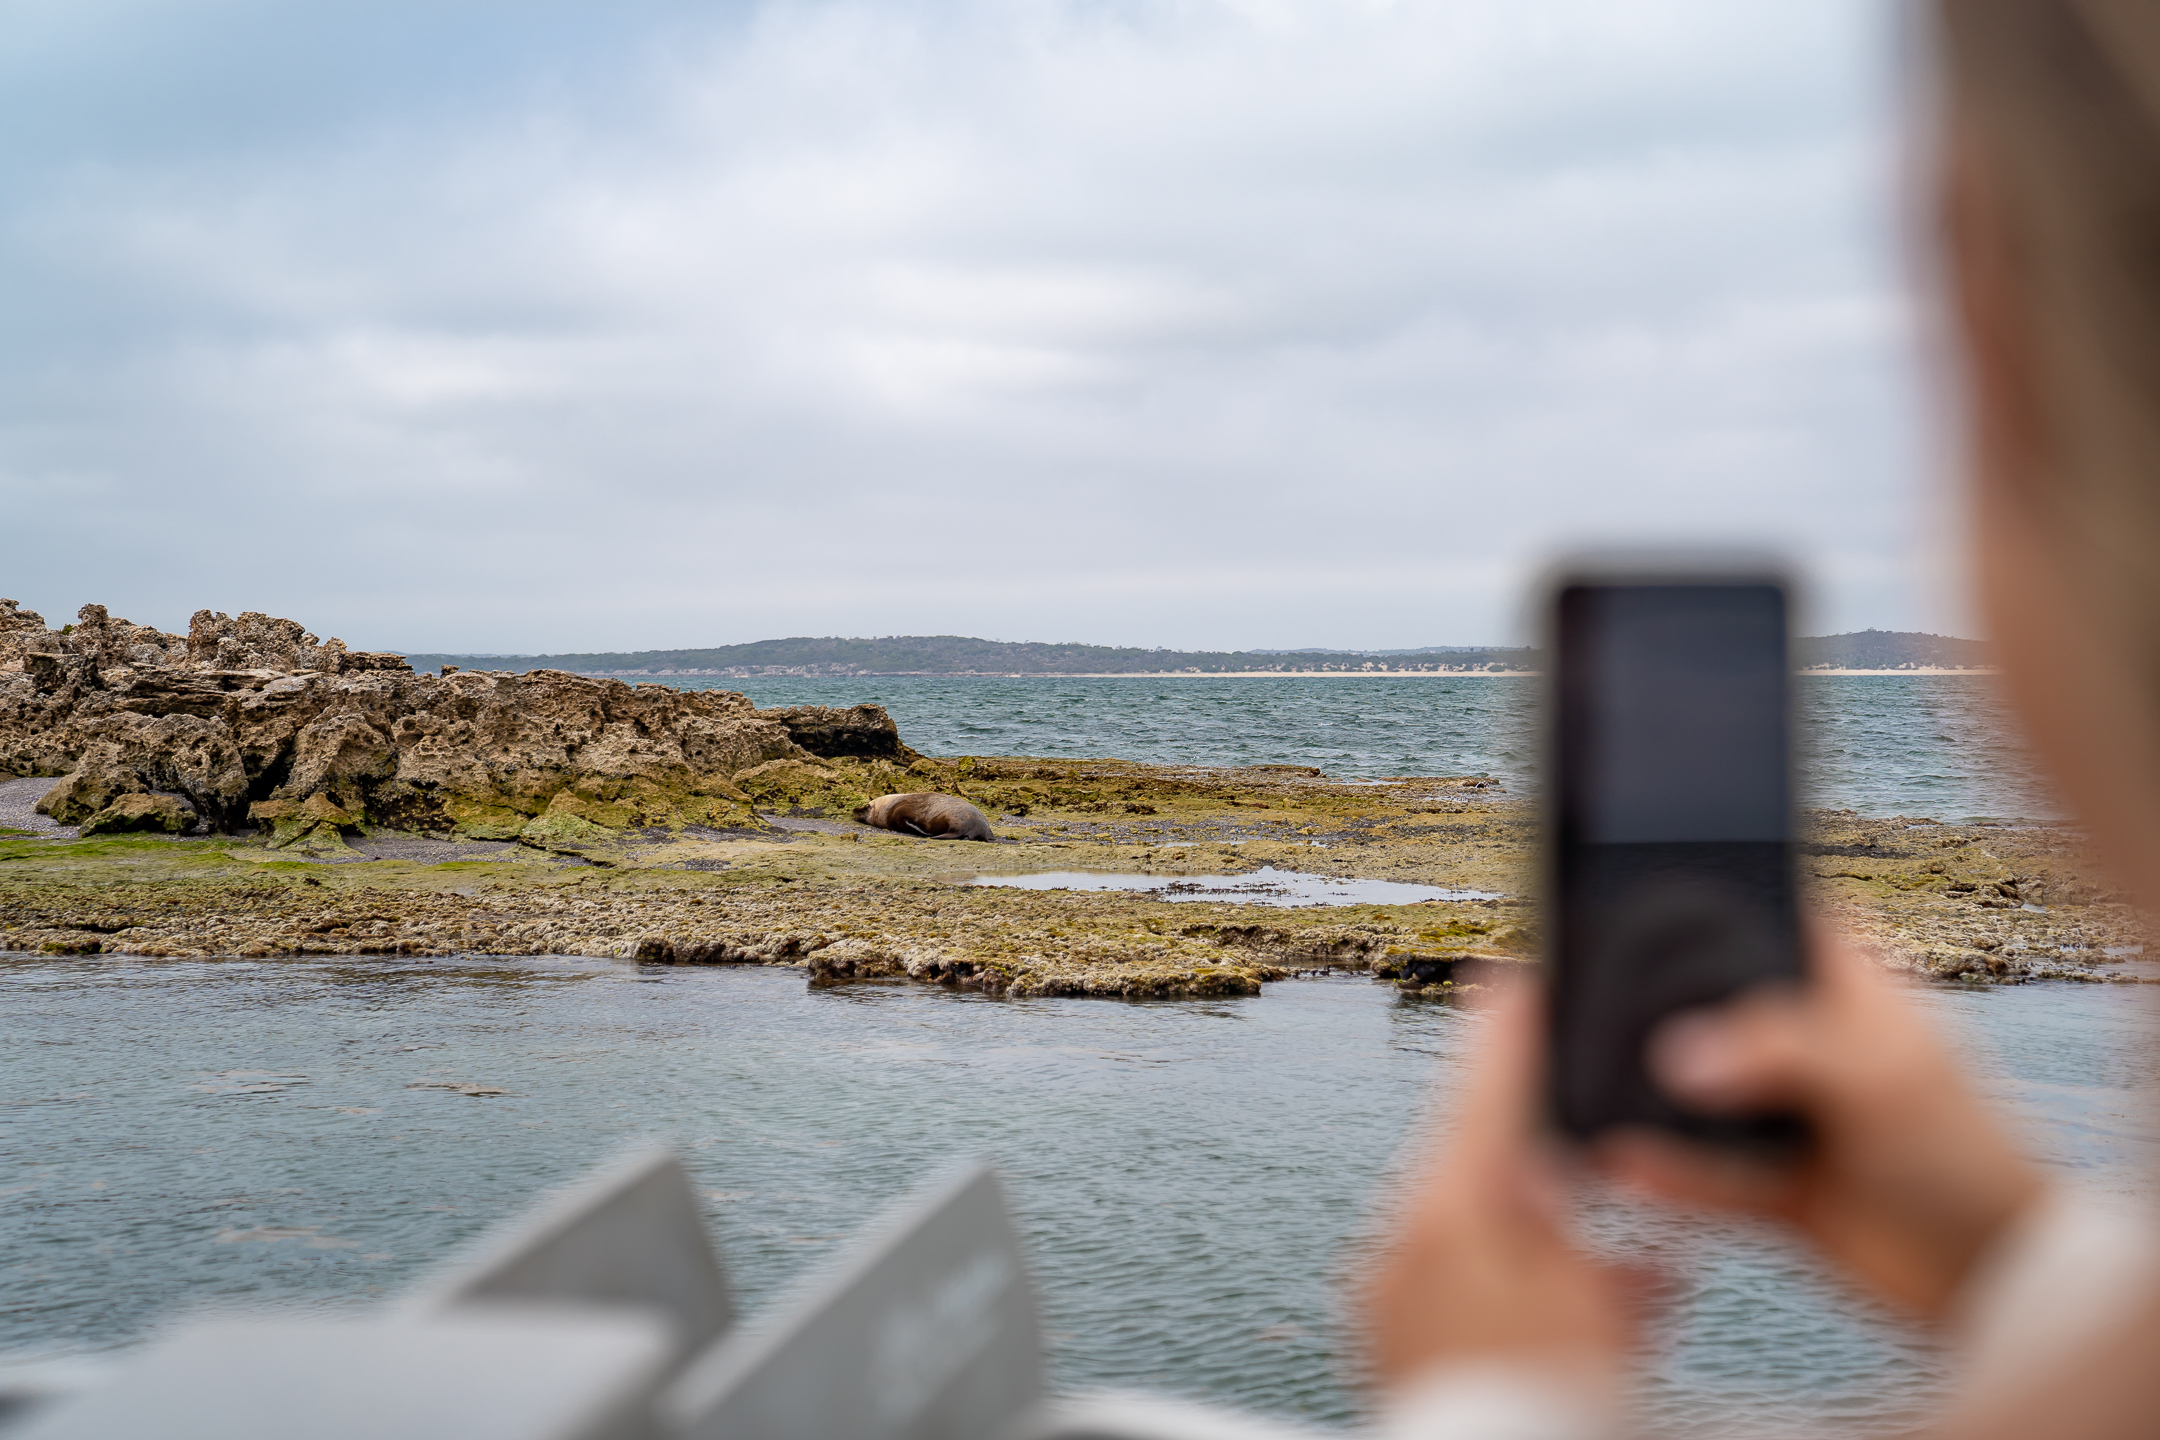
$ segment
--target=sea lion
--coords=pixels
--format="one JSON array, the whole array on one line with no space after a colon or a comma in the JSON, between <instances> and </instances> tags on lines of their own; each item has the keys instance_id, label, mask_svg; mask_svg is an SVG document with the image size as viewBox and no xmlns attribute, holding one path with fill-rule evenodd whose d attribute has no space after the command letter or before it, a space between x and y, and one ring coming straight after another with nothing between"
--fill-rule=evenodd
<instances>
[{"instance_id":1,"label":"sea lion","mask_svg":"<svg viewBox=\"0 0 2160 1440\"><path fill-rule=\"evenodd\" d=\"M931 792L885 795L854 811L853 818L859 823L930 838L948 838L981 841L996 840L986 815L972 804L953 796Z\"/></svg>"}]
</instances>

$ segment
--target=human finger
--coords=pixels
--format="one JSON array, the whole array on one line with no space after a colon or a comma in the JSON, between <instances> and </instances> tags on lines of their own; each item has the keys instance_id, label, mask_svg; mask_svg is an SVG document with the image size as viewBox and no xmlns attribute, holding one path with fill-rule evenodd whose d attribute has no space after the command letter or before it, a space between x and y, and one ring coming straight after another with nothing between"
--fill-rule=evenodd
<instances>
[{"instance_id":1,"label":"human finger","mask_svg":"<svg viewBox=\"0 0 2160 1440\"><path fill-rule=\"evenodd\" d=\"M1717 1006L1692 1009L1669 1018L1651 1034L1644 1057L1654 1081L1673 1100L1704 1113L1729 1114L1757 1110L1816 1110L1835 1101L1863 1070L1892 1051L1911 1061L1933 1052L1932 1039L1879 968L1854 943L1818 929L1809 936L1809 979L1805 987L1770 987Z\"/></svg>"},{"instance_id":2,"label":"human finger","mask_svg":"<svg viewBox=\"0 0 2160 1440\"><path fill-rule=\"evenodd\" d=\"M1652 1079L1669 1098L1691 1109L1716 1114L1805 1105L1819 1094L1822 1080L1814 1014L1808 1000L1789 991L1748 997L1723 1006L1685 1011L1662 1022L1650 1035L1644 1056Z\"/></svg>"},{"instance_id":3,"label":"human finger","mask_svg":"<svg viewBox=\"0 0 2160 1440\"><path fill-rule=\"evenodd\" d=\"M1485 996L1447 1136L1421 1166L1409 1204L1362 1290L1360 1310L1374 1377L1395 1385L1430 1367L1477 1358L1546 1368L1601 1395L1612 1388L1631 1330L1624 1284L1577 1249L1569 1234L1566 1193L1536 1126L1544 1056L1541 997L1533 987L1512 984Z\"/></svg>"},{"instance_id":4,"label":"human finger","mask_svg":"<svg viewBox=\"0 0 2160 1440\"><path fill-rule=\"evenodd\" d=\"M1483 1029L1467 1060L1469 1074L1456 1112L1459 1123L1454 1147L1459 1155L1516 1149L1534 1123L1544 1046L1539 1024L1541 997L1530 983L1513 982L1503 985L1480 1006Z\"/></svg>"},{"instance_id":5,"label":"human finger","mask_svg":"<svg viewBox=\"0 0 2160 1440\"><path fill-rule=\"evenodd\" d=\"M1644 1128L1629 1128L1601 1137L1593 1154L1598 1169L1625 1190L1679 1205L1790 1219L1800 1204L1799 1181L1790 1169L1692 1144L1678 1138Z\"/></svg>"}]
</instances>

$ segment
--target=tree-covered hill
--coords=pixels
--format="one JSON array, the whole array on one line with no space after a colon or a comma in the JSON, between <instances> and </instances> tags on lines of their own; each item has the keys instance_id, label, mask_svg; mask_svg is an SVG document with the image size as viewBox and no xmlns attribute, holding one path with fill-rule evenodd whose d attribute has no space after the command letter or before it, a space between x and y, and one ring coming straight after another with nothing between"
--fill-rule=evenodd
<instances>
[{"instance_id":1,"label":"tree-covered hill","mask_svg":"<svg viewBox=\"0 0 2160 1440\"><path fill-rule=\"evenodd\" d=\"M957 636L897 636L872 638L800 637L702 649L514 656L415 654L408 657L416 669L434 669L445 663L463 668L525 670L548 668L591 674L749 676L779 674L846 676L912 674L953 675L1039 675L1264 672L1338 672L1405 671L1439 673L1535 669L1535 652L1524 648L1465 648L1413 653L1309 652L1190 652L1130 647L993 641Z\"/></svg>"},{"instance_id":2,"label":"tree-covered hill","mask_svg":"<svg viewBox=\"0 0 2160 1440\"><path fill-rule=\"evenodd\" d=\"M600 675L647 676L690 675L729 676L1011 675L1291 673L1417 673L1524 672L1539 669L1540 652L1520 647L1433 647L1421 650L1360 652L1339 650L1204 652L1032 642L1003 642L956 636L898 636L870 638L800 637L698 649L512 656L498 655L412 654L414 668L434 670L447 663L461 668L522 671L545 668ZM1803 668L1867 669L1980 668L1992 663L1985 642L1919 633L1872 631L1797 640L1794 661Z\"/></svg>"},{"instance_id":3,"label":"tree-covered hill","mask_svg":"<svg viewBox=\"0 0 2160 1440\"><path fill-rule=\"evenodd\" d=\"M1795 643L1795 663L1804 668L1879 670L1926 668L1967 669L1992 666L1992 649L1987 642L1912 632L1887 632L1872 629L1834 636L1802 638Z\"/></svg>"}]
</instances>

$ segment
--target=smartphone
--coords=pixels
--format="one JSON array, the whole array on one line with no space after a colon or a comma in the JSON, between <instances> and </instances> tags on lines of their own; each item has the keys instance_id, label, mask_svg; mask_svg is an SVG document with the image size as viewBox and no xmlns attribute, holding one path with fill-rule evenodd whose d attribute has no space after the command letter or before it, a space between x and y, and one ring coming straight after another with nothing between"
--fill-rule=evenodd
<instances>
[{"instance_id":1,"label":"smartphone","mask_svg":"<svg viewBox=\"0 0 2160 1440\"><path fill-rule=\"evenodd\" d=\"M1659 1023L1683 1010L1716 1004L1759 986L1801 983L1803 967L1795 889L1789 585L1769 569L1581 564L1561 570L1548 590L1543 929L1550 976L1550 1104L1559 1130L1581 1141L1622 1126L1651 1126L1711 1144L1784 1153L1805 1140L1802 1125L1790 1115L1712 1116L1689 1112L1661 1093L1646 1068L1646 1043Z\"/></svg>"}]
</instances>

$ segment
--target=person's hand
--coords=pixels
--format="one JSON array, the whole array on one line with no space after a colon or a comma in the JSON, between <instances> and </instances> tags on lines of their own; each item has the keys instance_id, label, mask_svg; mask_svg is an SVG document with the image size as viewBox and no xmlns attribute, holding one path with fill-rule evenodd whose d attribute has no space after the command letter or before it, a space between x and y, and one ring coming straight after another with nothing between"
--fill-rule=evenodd
<instances>
[{"instance_id":1,"label":"person's hand","mask_svg":"<svg viewBox=\"0 0 2160 1440\"><path fill-rule=\"evenodd\" d=\"M1383 1386L1398 1387L1428 1370L1469 1361L1546 1372L1596 1404L1614 1402L1631 1329L1621 1277L1578 1251L1566 1233L1561 1177L1539 1134L1538 1078L1543 1056L1536 995L1524 987L1510 990L1490 1007L1488 1030L1477 1049L1457 1131L1418 1183L1363 1292L1361 1309L1374 1376Z\"/></svg>"},{"instance_id":2,"label":"person's hand","mask_svg":"<svg viewBox=\"0 0 2160 1440\"><path fill-rule=\"evenodd\" d=\"M1907 997L1851 943L1834 941L1815 946L1810 984L1805 989L1757 994L1724 1007L1677 1016L1653 1034L1648 1058L1653 1078L1675 1101L1710 1114L1782 1109L1805 1116L1815 1136L1805 1157L1784 1166L1717 1153L1647 1130L1618 1133L1600 1145L1599 1161L1623 1183L1667 1200L1785 1220L1805 1233L1852 1277L1899 1307L1939 1320L1986 1246L2043 1193L2043 1184Z\"/></svg>"}]
</instances>

